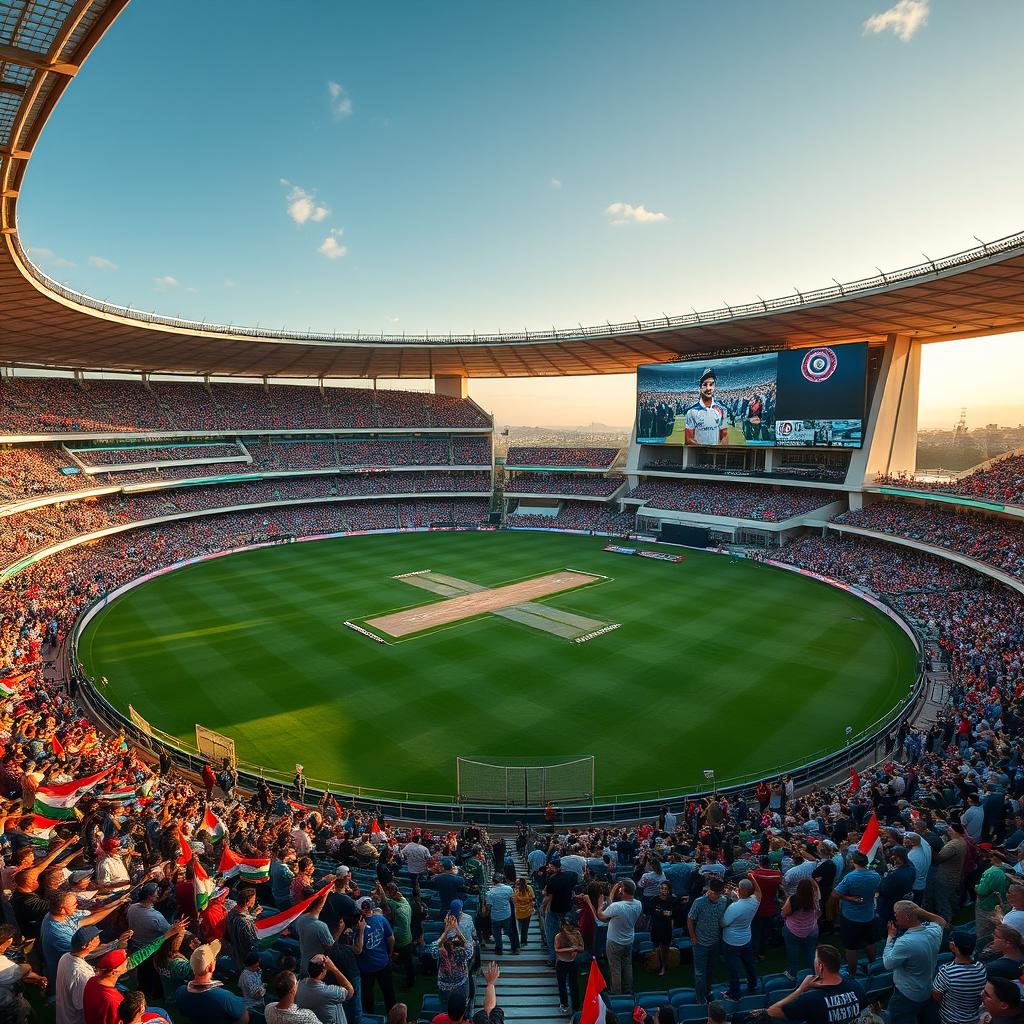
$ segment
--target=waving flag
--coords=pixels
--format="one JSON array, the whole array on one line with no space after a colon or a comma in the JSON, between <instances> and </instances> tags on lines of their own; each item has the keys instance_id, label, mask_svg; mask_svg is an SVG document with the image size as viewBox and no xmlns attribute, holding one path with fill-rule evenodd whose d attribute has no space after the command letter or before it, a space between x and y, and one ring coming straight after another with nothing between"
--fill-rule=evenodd
<instances>
[{"instance_id":1,"label":"waving flag","mask_svg":"<svg viewBox=\"0 0 1024 1024\"><path fill-rule=\"evenodd\" d=\"M269 879L270 858L245 858L235 853L225 844L222 851L218 872L222 874L225 880L237 875L243 881L253 884L258 884Z\"/></svg>"},{"instance_id":2,"label":"waving flag","mask_svg":"<svg viewBox=\"0 0 1024 1024\"><path fill-rule=\"evenodd\" d=\"M79 800L109 774L112 768L108 768L101 772L67 783L48 786L40 786L37 791L33 810L39 817L52 820L72 820L76 818L75 806Z\"/></svg>"},{"instance_id":3,"label":"waving flag","mask_svg":"<svg viewBox=\"0 0 1024 1024\"><path fill-rule=\"evenodd\" d=\"M597 965L596 961L592 959L580 1019L580 1024L604 1024L606 1017L606 1005L600 994L607 986L602 974Z\"/></svg>"},{"instance_id":4,"label":"waving flag","mask_svg":"<svg viewBox=\"0 0 1024 1024\"><path fill-rule=\"evenodd\" d=\"M859 774L855 769L851 768L851 780L848 795L853 796L859 791L861 784Z\"/></svg>"},{"instance_id":5,"label":"waving flag","mask_svg":"<svg viewBox=\"0 0 1024 1024\"><path fill-rule=\"evenodd\" d=\"M180 854L176 860L177 866L184 866L194 859L194 853L179 823L176 830L176 836L180 849Z\"/></svg>"},{"instance_id":6,"label":"waving flag","mask_svg":"<svg viewBox=\"0 0 1024 1024\"><path fill-rule=\"evenodd\" d=\"M195 899L197 910L201 912L207 909L216 889L215 883L208 875L197 858L193 858L192 862Z\"/></svg>"},{"instance_id":7,"label":"waving flag","mask_svg":"<svg viewBox=\"0 0 1024 1024\"><path fill-rule=\"evenodd\" d=\"M858 847L859 851L867 857L869 865L881 847L881 842L879 832L879 826L877 815L873 812L866 826Z\"/></svg>"},{"instance_id":8,"label":"waving flag","mask_svg":"<svg viewBox=\"0 0 1024 1024\"><path fill-rule=\"evenodd\" d=\"M55 734L51 739L51 743L54 754L59 759L63 759L66 754L66 749Z\"/></svg>"},{"instance_id":9,"label":"waving flag","mask_svg":"<svg viewBox=\"0 0 1024 1024\"><path fill-rule=\"evenodd\" d=\"M212 840L216 842L221 840L227 835L227 829L223 821L208 807L204 813L203 827L209 833Z\"/></svg>"},{"instance_id":10,"label":"waving flag","mask_svg":"<svg viewBox=\"0 0 1024 1024\"><path fill-rule=\"evenodd\" d=\"M310 897L277 914L259 919L254 922L255 931L261 944L271 939L290 925L309 907L333 888L335 880L331 879L321 890Z\"/></svg>"},{"instance_id":11,"label":"waving flag","mask_svg":"<svg viewBox=\"0 0 1024 1024\"><path fill-rule=\"evenodd\" d=\"M124 803L133 801L136 796L136 788L132 785L126 785L114 786L99 794L104 801Z\"/></svg>"},{"instance_id":12,"label":"waving flag","mask_svg":"<svg viewBox=\"0 0 1024 1024\"><path fill-rule=\"evenodd\" d=\"M43 848L48 846L52 838L52 829L64 822L58 820L54 820L35 814L32 820L33 832L29 834L29 838L33 846Z\"/></svg>"}]
</instances>

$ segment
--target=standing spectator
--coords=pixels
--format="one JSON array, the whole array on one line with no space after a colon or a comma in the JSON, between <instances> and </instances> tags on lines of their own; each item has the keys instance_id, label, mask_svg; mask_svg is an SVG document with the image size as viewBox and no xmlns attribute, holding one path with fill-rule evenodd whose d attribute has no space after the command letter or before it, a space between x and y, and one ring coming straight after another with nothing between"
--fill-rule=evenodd
<instances>
[{"instance_id":1,"label":"standing spectator","mask_svg":"<svg viewBox=\"0 0 1024 1024\"><path fill-rule=\"evenodd\" d=\"M50 912L43 918L40 931L40 943L48 981L51 989L55 981L60 958L71 949L72 938L79 928L98 924L110 914L127 903L129 897L125 896L91 913L78 909L77 896L72 892L61 891L50 897ZM165 928L159 931L163 931L170 926L165 921Z\"/></svg>"},{"instance_id":2,"label":"standing spectator","mask_svg":"<svg viewBox=\"0 0 1024 1024\"><path fill-rule=\"evenodd\" d=\"M301 764L295 764L295 773L293 777L293 787L297 795L297 802L301 804L305 802L305 796L307 781L304 775L304 766Z\"/></svg>"},{"instance_id":3,"label":"standing spectator","mask_svg":"<svg viewBox=\"0 0 1024 1024\"><path fill-rule=\"evenodd\" d=\"M438 991L443 1000L450 1000L452 996L457 995L465 1001L469 999L470 978L469 973L475 952L473 946L460 928L457 918L450 914L445 919L443 932L432 948L432 952L438 962L437 983Z\"/></svg>"},{"instance_id":4,"label":"standing spectator","mask_svg":"<svg viewBox=\"0 0 1024 1024\"><path fill-rule=\"evenodd\" d=\"M1009 883L1008 876L1001 866L989 863L981 875L975 887L975 906L976 940L982 947L986 945L994 929L995 923L994 913L1007 897Z\"/></svg>"},{"instance_id":5,"label":"standing spectator","mask_svg":"<svg viewBox=\"0 0 1024 1024\"><path fill-rule=\"evenodd\" d=\"M44 990L47 986L46 978L36 973L28 963L16 963L6 956L16 935L16 929L10 925L0 925L0 999L6 1020L9 1013L14 1017L18 1024L26 1024L33 1011L22 991L23 985L30 984ZM61 1004L60 989L58 989L58 1024L82 1024L79 999L79 1011L75 1017L61 1015ZM79 998L82 991L79 987ZM66 1001L64 1007L68 1009Z\"/></svg>"},{"instance_id":6,"label":"standing spectator","mask_svg":"<svg viewBox=\"0 0 1024 1024\"><path fill-rule=\"evenodd\" d=\"M674 922L681 909L680 901L673 895L671 884L667 881L659 885L659 895L650 903L651 940L657 950L659 963L659 976L665 976L667 972L669 955L673 932Z\"/></svg>"},{"instance_id":7,"label":"standing spectator","mask_svg":"<svg viewBox=\"0 0 1024 1024\"><path fill-rule=\"evenodd\" d=\"M427 872L427 865L430 858L430 850L420 842L418 835L405 844L401 851L410 878L415 881Z\"/></svg>"},{"instance_id":8,"label":"standing spectator","mask_svg":"<svg viewBox=\"0 0 1024 1024\"><path fill-rule=\"evenodd\" d=\"M753 923L753 937L756 960L762 961L765 959L767 944L772 934L779 911L778 904L778 893L783 880L782 872L773 866L768 856L760 856L759 861L760 866L754 870L752 877L757 881L762 893L762 899ZM765 802L767 802L767 788L765 784ZM813 950L811 956L813 961Z\"/></svg>"},{"instance_id":9,"label":"standing spectator","mask_svg":"<svg viewBox=\"0 0 1024 1024\"><path fill-rule=\"evenodd\" d=\"M88 979L85 985L82 998L82 1008L84 1024L117 1024L117 1010L124 996L116 983L127 969L128 954L122 949L115 949L102 956L97 963L94 976Z\"/></svg>"},{"instance_id":10,"label":"standing spectator","mask_svg":"<svg viewBox=\"0 0 1024 1024\"><path fill-rule=\"evenodd\" d=\"M299 943L299 971L304 974L312 956L326 954L330 949L335 939L324 922L318 919L329 894L325 892L322 896L311 904L294 922L292 926Z\"/></svg>"},{"instance_id":11,"label":"standing spectator","mask_svg":"<svg viewBox=\"0 0 1024 1024\"><path fill-rule=\"evenodd\" d=\"M321 954L312 958L309 964L307 976L299 983L295 999L296 1005L303 1009L312 1010L321 1024L338 1024L343 1016L340 1007L353 996L354 988L350 982L326 955Z\"/></svg>"},{"instance_id":12,"label":"standing spectator","mask_svg":"<svg viewBox=\"0 0 1024 1024\"><path fill-rule=\"evenodd\" d=\"M890 869L881 880L878 895L878 917L882 926L887 926L894 916L894 906L898 901L910 899L916 878L916 871L909 861L906 849L900 846L890 848L889 855L891 862Z\"/></svg>"},{"instance_id":13,"label":"standing spectator","mask_svg":"<svg viewBox=\"0 0 1024 1024\"><path fill-rule=\"evenodd\" d=\"M949 948L954 956L954 960L939 967L933 983L932 999L938 1003L939 1024L977 1024L981 997L987 979L985 967L973 956L976 945L974 936L964 930L958 929L951 934Z\"/></svg>"},{"instance_id":14,"label":"standing spectator","mask_svg":"<svg viewBox=\"0 0 1024 1024\"><path fill-rule=\"evenodd\" d=\"M879 873L869 869L867 856L856 850L850 857L853 869L844 876L834 890L841 901L840 936L846 955L850 977L856 976L859 953L863 948L870 964L875 958L877 929L876 897L881 881Z\"/></svg>"},{"instance_id":15,"label":"standing spectator","mask_svg":"<svg viewBox=\"0 0 1024 1024\"><path fill-rule=\"evenodd\" d=\"M514 888L513 899L516 923L518 928L520 947L524 947L528 944L529 927L536 908L536 898L534 890L524 875L518 879Z\"/></svg>"},{"instance_id":16,"label":"standing spectator","mask_svg":"<svg viewBox=\"0 0 1024 1024\"><path fill-rule=\"evenodd\" d=\"M208 762L204 762L201 771L201 779L206 791L206 798L208 802L212 799L213 790L217 783L216 775L212 767Z\"/></svg>"},{"instance_id":17,"label":"standing spectator","mask_svg":"<svg viewBox=\"0 0 1024 1024\"><path fill-rule=\"evenodd\" d=\"M361 897L356 903L361 915L359 925L362 932L362 951L357 954L362 984L361 993L363 1011L368 1014L373 1012L375 985L379 985L385 1005L385 1012L389 1012L396 1001L392 974L391 961L395 943L393 930L384 916L377 912L373 900L369 897Z\"/></svg>"},{"instance_id":18,"label":"standing spectator","mask_svg":"<svg viewBox=\"0 0 1024 1024\"><path fill-rule=\"evenodd\" d=\"M915 868L915 877L913 885L913 900L919 905L923 904L927 882L932 861L931 845L923 841L920 835L911 832L905 834L904 841L907 851L908 862Z\"/></svg>"},{"instance_id":19,"label":"standing spectator","mask_svg":"<svg viewBox=\"0 0 1024 1024\"><path fill-rule=\"evenodd\" d=\"M320 1024L319 1019L312 1010L300 1008L296 1004L298 985L296 975L291 971L286 970L278 973L273 985L277 1000L267 1004L264 1011L267 1024ZM249 1011L245 1011L246 1019Z\"/></svg>"},{"instance_id":20,"label":"standing spectator","mask_svg":"<svg viewBox=\"0 0 1024 1024\"><path fill-rule=\"evenodd\" d=\"M610 978L610 989L613 994L633 991L632 957L636 923L642 912L642 905L635 895L635 886L631 879L624 879L614 885L609 895L609 902L603 909L595 911L595 916L600 920L608 923L606 949ZM593 910L593 904L587 894L583 898Z\"/></svg>"},{"instance_id":21,"label":"standing spectator","mask_svg":"<svg viewBox=\"0 0 1024 1024\"><path fill-rule=\"evenodd\" d=\"M1019 985L1010 979L998 977L989 977L982 994L983 1021L987 1015L992 1024L1016 1024L1021 1018L1022 997Z\"/></svg>"},{"instance_id":22,"label":"standing spectator","mask_svg":"<svg viewBox=\"0 0 1024 1024\"><path fill-rule=\"evenodd\" d=\"M894 906L894 920L887 925L888 936L883 953L883 963L886 969L893 971L894 993L889 1002L890 1024L915 1024L930 1006L932 998L932 982L935 976L937 956L941 947L946 921L939 916L925 911L910 901L900 900Z\"/></svg>"},{"instance_id":23,"label":"standing spectator","mask_svg":"<svg viewBox=\"0 0 1024 1024\"><path fill-rule=\"evenodd\" d=\"M259 955L255 952L249 952L243 960L244 967L239 974L239 988L247 1009L252 1010L253 1008L262 1009L265 1003L266 986L263 980L261 963Z\"/></svg>"},{"instance_id":24,"label":"standing spectator","mask_svg":"<svg viewBox=\"0 0 1024 1024\"><path fill-rule=\"evenodd\" d=\"M783 935L787 959L786 976L792 981L796 981L797 972L805 966L813 970L817 941L819 934L818 919L821 907L820 891L816 882L809 877L800 882L794 894L787 899L782 909L784 920Z\"/></svg>"},{"instance_id":25,"label":"standing spectator","mask_svg":"<svg viewBox=\"0 0 1024 1024\"><path fill-rule=\"evenodd\" d=\"M561 870L560 859L557 855L551 859L551 865L555 870L548 876L544 886L542 904L542 916L544 935L547 945L549 966L553 968L556 960L554 952L554 938L560 928L562 918L572 909L574 891L576 883L574 874Z\"/></svg>"},{"instance_id":26,"label":"standing spectator","mask_svg":"<svg viewBox=\"0 0 1024 1024\"><path fill-rule=\"evenodd\" d=\"M504 880L502 875L496 874L491 888L486 891L486 901L490 909L492 935L494 939L496 955L501 956L503 952L503 936L507 935L511 944L513 955L519 955L519 937L512 910L513 890Z\"/></svg>"},{"instance_id":27,"label":"standing spectator","mask_svg":"<svg viewBox=\"0 0 1024 1024\"><path fill-rule=\"evenodd\" d=\"M564 918L555 940L556 964L556 976L560 1000L560 1009L563 1014L572 1015L580 1008L578 988L578 978L577 957L584 949L584 945L582 935L569 918Z\"/></svg>"},{"instance_id":28,"label":"standing spectator","mask_svg":"<svg viewBox=\"0 0 1024 1024\"><path fill-rule=\"evenodd\" d=\"M201 945L192 952L190 962L194 977L190 982L179 987L175 994L175 1003L193 1024L248 1024L249 1012L242 998L230 992L214 979L213 975L216 965L216 954L211 945ZM87 1017L86 1024L91 1024Z\"/></svg>"},{"instance_id":29,"label":"standing spectator","mask_svg":"<svg viewBox=\"0 0 1024 1024\"><path fill-rule=\"evenodd\" d=\"M412 929L412 906L402 893L397 884L389 881L386 886L381 886L378 882L377 897L379 904L388 906L389 918L394 934L396 961L404 970L405 987L412 987L415 983L415 962Z\"/></svg>"},{"instance_id":30,"label":"standing spectator","mask_svg":"<svg viewBox=\"0 0 1024 1024\"><path fill-rule=\"evenodd\" d=\"M753 955L751 923L756 915L762 895L756 883L750 877L740 880L737 889L737 898L727 906L722 917L722 946L729 977L728 998L737 1001L740 996L740 964L746 967L748 994L757 990L757 972Z\"/></svg>"},{"instance_id":31,"label":"standing spectator","mask_svg":"<svg viewBox=\"0 0 1024 1024\"><path fill-rule=\"evenodd\" d=\"M967 847L963 825L953 823L950 827L949 838L934 857L936 868L934 884L934 904L936 912L947 921L951 921L958 903L967 853Z\"/></svg>"},{"instance_id":32,"label":"standing spectator","mask_svg":"<svg viewBox=\"0 0 1024 1024\"><path fill-rule=\"evenodd\" d=\"M699 1003L710 1002L714 973L721 951L721 939L722 921L728 902L723 898L724 882L715 876L707 880L707 892L694 901L690 908L687 920L687 926L692 945L696 998Z\"/></svg>"}]
</instances>

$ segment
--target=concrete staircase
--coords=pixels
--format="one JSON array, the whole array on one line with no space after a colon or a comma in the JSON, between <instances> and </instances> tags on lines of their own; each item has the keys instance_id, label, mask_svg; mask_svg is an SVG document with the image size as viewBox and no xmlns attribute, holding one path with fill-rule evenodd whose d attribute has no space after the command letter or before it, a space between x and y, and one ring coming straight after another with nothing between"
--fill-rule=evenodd
<instances>
[{"instance_id":1,"label":"concrete staircase","mask_svg":"<svg viewBox=\"0 0 1024 1024\"><path fill-rule=\"evenodd\" d=\"M548 967L546 951L542 938L543 932L539 914L535 911L528 938L528 945L517 955L512 954L506 937L503 941L504 953L500 956L494 955L492 947L481 950L481 958L483 965L495 959L502 969L496 988L498 1005L504 1010L506 1021L537 1024L567 1019L559 1012L558 992L554 969ZM526 864L513 848L512 852L519 876L529 874ZM481 1003L482 981L477 979L477 1009Z\"/></svg>"}]
</instances>

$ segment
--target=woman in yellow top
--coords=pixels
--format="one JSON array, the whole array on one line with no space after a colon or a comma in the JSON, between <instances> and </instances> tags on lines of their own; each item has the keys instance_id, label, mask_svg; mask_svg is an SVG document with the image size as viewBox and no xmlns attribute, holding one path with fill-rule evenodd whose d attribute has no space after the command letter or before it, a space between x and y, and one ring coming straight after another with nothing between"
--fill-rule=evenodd
<instances>
[{"instance_id":1,"label":"woman in yellow top","mask_svg":"<svg viewBox=\"0 0 1024 1024\"><path fill-rule=\"evenodd\" d=\"M535 891L524 875L518 879L513 890L513 899L515 918L519 929L520 945L526 946L530 923L536 907Z\"/></svg>"}]
</instances>

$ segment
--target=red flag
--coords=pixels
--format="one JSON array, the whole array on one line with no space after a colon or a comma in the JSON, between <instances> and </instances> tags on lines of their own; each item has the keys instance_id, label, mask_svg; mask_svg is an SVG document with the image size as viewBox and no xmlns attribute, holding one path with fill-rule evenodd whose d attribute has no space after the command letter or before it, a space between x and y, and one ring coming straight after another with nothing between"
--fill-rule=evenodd
<instances>
[{"instance_id":1,"label":"red flag","mask_svg":"<svg viewBox=\"0 0 1024 1024\"><path fill-rule=\"evenodd\" d=\"M866 826L858 847L859 851L867 857L869 863L873 860L881 845L879 833L879 824L876 814L873 812Z\"/></svg>"},{"instance_id":2,"label":"red flag","mask_svg":"<svg viewBox=\"0 0 1024 1024\"><path fill-rule=\"evenodd\" d=\"M370 830L370 835L378 835L381 831L380 827L376 818L374 818L371 823Z\"/></svg>"},{"instance_id":3,"label":"red flag","mask_svg":"<svg viewBox=\"0 0 1024 1024\"><path fill-rule=\"evenodd\" d=\"M345 815L341 806L337 799L332 796L332 800L335 812L338 820L345 820Z\"/></svg>"},{"instance_id":4,"label":"red flag","mask_svg":"<svg viewBox=\"0 0 1024 1024\"><path fill-rule=\"evenodd\" d=\"M180 847L180 854L176 861L177 866L184 866L192 861L194 854L184 834L180 824L177 827L176 837Z\"/></svg>"},{"instance_id":5,"label":"red flag","mask_svg":"<svg viewBox=\"0 0 1024 1024\"><path fill-rule=\"evenodd\" d=\"M56 735L54 735L51 740L52 746L54 753L58 759L63 759L66 754L65 748Z\"/></svg>"},{"instance_id":6,"label":"red flag","mask_svg":"<svg viewBox=\"0 0 1024 1024\"><path fill-rule=\"evenodd\" d=\"M602 974L597 965L596 961L592 959L580 1019L580 1024L604 1024L606 1017L606 1006L604 1001L601 997L601 993L607 986Z\"/></svg>"},{"instance_id":7,"label":"red flag","mask_svg":"<svg viewBox=\"0 0 1024 1024\"><path fill-rule=\"evenodd\" d=\"M855 769L851 768L851 781L848 795L853 796L859 791L861 783L860 782L860 778L858 773Z\"/></svg>"}]
</instances>

